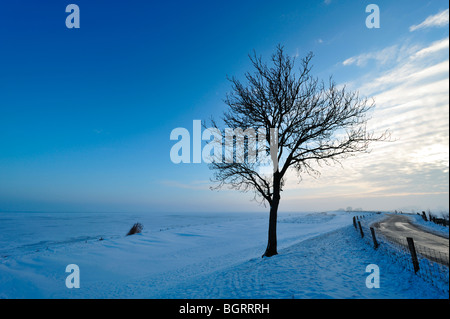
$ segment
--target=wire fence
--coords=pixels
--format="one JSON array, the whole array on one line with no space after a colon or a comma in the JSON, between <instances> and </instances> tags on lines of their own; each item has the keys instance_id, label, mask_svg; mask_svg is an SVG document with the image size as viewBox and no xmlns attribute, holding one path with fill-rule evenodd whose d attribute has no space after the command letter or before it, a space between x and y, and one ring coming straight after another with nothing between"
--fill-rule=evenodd
<instances>
[{"instance_id":1,"label":"wire fence","mask_svg":"<svg viewBox=\"0 0 450 319\"><path fill-rule=\"evenodd\" d=\"M411 238L382 234L377 228L371 226L368 216L355 216L353 220L353 224L363 241L381 253L388 256L392 261L402 266L409 271L411 271L421 278L449 294L449 254L444 252L440 251L418 244Z\"/></svg>"}]
</instances>

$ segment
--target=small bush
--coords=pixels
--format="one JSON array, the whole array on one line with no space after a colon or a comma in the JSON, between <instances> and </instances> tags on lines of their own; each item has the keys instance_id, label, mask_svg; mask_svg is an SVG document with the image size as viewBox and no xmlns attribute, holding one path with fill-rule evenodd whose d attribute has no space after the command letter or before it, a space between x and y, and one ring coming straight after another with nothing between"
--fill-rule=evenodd
<instances>
[{"instance_id":1,"label":"small bush","mask_svg":"<svg viewBox=\"0 0 450 319\"><path fill-rule=\"evenodd\" d=\"M132 235L137 233L141 233L143 229L143 225L140 223L135 223L129 231L126 236Z\"/></svg>"}]
</instances>

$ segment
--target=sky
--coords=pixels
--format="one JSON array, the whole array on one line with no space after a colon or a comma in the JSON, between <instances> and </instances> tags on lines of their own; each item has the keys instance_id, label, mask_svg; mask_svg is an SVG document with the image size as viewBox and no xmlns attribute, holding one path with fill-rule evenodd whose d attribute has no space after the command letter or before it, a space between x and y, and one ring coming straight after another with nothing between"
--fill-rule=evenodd
<instances>
[{"instance_id":1,"label":"sky","mask_svg":"<svg viewBox=\"0 0 450 319\"><path fill-rule=\"evenodd\" d=\"M268 211L267 207L252 201L253 195L225 189L218 191L210 190L212 174L206 163L172 163L169 153L176 141L170 140L170 131L181 126L192 132L193 121L220 117L226 109L224 98L231 89L227 76L241 77L252 68L248 55L254 51L267 60L280 43L292 57L301 57L313 51L313 75L326 81L332 75L336 83L375 99L376 107L367 126L374 131L391 130L392 142L373 145L370 153L351 158L338 165L321 167L319 177L302 176L301 181L295 172L288 172L279 211L316 211L346 209L421 211L448 211L449 175L449 14L447 1L349 1L337 0L315 1L134 1L29 1L3 2L0 7L0 211L99 212L241 212ZM79 8L80 28L68 28L66 7L74 2ZM368 28L366 6L373 3L379 7L380 28Z\"/></svg>"}]
</instances>

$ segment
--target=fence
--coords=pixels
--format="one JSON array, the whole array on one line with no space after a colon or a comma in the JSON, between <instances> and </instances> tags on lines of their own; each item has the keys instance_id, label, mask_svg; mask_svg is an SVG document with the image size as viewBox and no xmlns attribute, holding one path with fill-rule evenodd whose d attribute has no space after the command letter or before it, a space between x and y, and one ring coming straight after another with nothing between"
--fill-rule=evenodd
<instances>
[{"instance_id":1,"label":"fence","mask_svg":"<svg viewBox=\"0 0 450 319\"><path fill-rule=\"evenodd\" d=\"M367 216L357 216L353 218L353 224L361 239L378 251L390 257L392 261L398 263L408 270L413 272L418 276L442 290L449 293L449 254L429 248L419 244L415 243L413 238L408 238L388 236L378 231L373 227L370 227L370 223Z\"/></svg>"}]
</instances>

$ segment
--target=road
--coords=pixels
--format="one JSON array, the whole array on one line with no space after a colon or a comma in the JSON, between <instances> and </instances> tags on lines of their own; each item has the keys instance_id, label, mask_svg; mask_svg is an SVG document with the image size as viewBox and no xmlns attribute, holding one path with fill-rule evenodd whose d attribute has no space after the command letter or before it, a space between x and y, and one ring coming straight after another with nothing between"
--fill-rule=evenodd
<instances>
[{"instance_id":1,"label":"road","mask_svg":"<svg viewBox=\"0 0 450 319\"><path fill-rule=\"evenodd\" d=\"M406 237L412 237L417 251L428 258L448 266L449 264L449 239L439 235L432 233L412 222L412 219L407 216L395 214L397 215L390 215L385 219L375 224L379 231L380 232L388 237L399 238L404 242Z\"/></svg>"}]
</instances>

